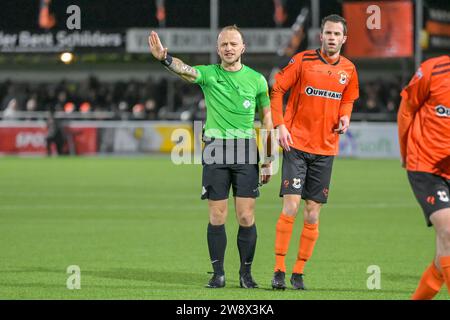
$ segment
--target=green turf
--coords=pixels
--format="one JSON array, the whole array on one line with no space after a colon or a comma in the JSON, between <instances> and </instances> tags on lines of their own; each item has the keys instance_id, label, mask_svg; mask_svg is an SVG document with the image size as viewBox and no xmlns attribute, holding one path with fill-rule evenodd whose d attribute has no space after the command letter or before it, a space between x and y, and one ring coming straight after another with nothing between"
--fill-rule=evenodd
<instances>
[{"instance_id":1,"label":"green turf","mask_svg":"<svg viewBox=\"0 0 450 320\"><path fill-rule=\"evenodd\" d=\"M321 213L320 236L313 256L305 270L305 281L310 290L303 292L294 291L274 292L270 288L274 258L273 252L275 225L282 206L277 194L280 182L279 175L261 189L261 196L257 202L256 215L259 238L253 270L261 289L247 290L238 288L238 254L236 244L237 223L231 210L227 225L228 243L225 266L227 277L227 288L215 290L203 288L209 277L206 272L211 270L206 242L207 203L199 200L201 189L201 165L174 166L166 156L138 158L0 158L0 298L5 299L408 299L415 288L422 273L434 254L434 230L426 228L421 211L414 198L398 161L378 160L351 160L337 159L335 163L329 201ZM366 286L368 265L378 265L381 269L381 290L368 290ZM77 264L81 269L81 290L68 290L66 267ZM296 223L287 260L289 271L294 263L302 222L300 216ZM448 295L444 287L436 298L447 299Z\"/></svg>"}]
</instances>

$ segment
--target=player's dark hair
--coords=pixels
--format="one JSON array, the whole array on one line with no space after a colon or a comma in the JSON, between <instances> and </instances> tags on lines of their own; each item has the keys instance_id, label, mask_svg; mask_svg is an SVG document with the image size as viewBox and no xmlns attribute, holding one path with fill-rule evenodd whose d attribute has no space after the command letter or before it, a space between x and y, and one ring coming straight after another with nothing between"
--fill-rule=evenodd
<instances>
[{"instance_id":1,"label":"player's dark hair","mask_svg":"<svg viewBox=\"0 0 450 320\"><path fill-rule=\"evenodd\" d=\"M321 24L321 34L323 31L323 29L326 22L328 21L336 23L341 23L343 26L344 35L348 34L347 33L347 24L346 20L342 17L336 14L332 14L323 18Z\"/></svg>"},{"instance_id":2,"label":"player's dark hair","mask_svg":"<svg viewBox=\"0 0 450 320\"><path fill-rule=\"evenodd\" d=\"M219 34L223 32L224 31L237 31L241 36L243 43L245 43L245 40L243 34L240 29L236 24L231 25L227 26L226 26L222 28Z\"/></svg>"}]
</instances>

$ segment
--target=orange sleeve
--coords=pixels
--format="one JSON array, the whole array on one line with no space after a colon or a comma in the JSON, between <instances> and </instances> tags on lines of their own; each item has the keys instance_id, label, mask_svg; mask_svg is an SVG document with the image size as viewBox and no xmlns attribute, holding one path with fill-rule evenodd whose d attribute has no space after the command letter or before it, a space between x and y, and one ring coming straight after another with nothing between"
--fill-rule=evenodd
<instances>
[{"instance_id":1,"label":"orange sleeve","mask_svg":"<svg viewBox=\"0 0 450 320\"><path fill-rule=\"evenodd\" d=\"M414 116L418 109L413 107L405 98L402 98L399 109L397 117L398 131L400 152L403 163L406 163L406 154L409 130L413 121L414 121Z\"/></svg>"},{"instance_id":2,"label":"orange sleeve","mask_svg":"<svg viewBox=\"0 0 450 320\"><path fill-rule=\"evenodd\" d=\"M353 102L359 98L359 85L358 76L355 68L354 68L348 84L346 88L345 88L342 96L342 100L341 105L353 104ZM351 113L351 108L350 111Z\"/></svg>"},{"instance_id":3,"label":"orange sleeve","mask_svg":"<svg viewBox=\"0 0 450 320\"><path fill-rule=\"evenodd\" d=\"M402 90L401 95L403 99L407 100L409 104L416 108L420 107L429 95L429 87L431 72L433 65L425 61L420 67L415 74L407 86Z\"/></svg>"},{"instance_id":4,"label":"orange sleeve","mask_svg":"<svg viewBox=\"0 0 450 320\"><path fill-rule=\"evenodd\" d=\"M429 93L429 82L433 65L425 61L417 71L407 86L402 90L401 95L402 99L400 105L397 116L398 131L399 139L400 152L403 162L406 163L406 156L408 137L409 130L414 119L415 114L426 100Z\"/></svg>"},{"instance_id":5,"label":"orange sleeve","mask_svg":"<svg viewBox=\"0 0 450 320\"><path fill-rule=\"evenodd\" d=\"M284 95L299 79L301 72L302 55L301 53L294 56L286 67L276 74L275 79L275 83L272 88L271 97L271 109L273 124L275 128L281 124L284 124L283 109L283 99Z\"/></svg>"},{"instance_id":6,"label":"orange sleeve","mask_svg":"<svg viewBox=\"0 0 450 320\"><path fill-rule=\"evenodd\" d=\"M351 117L351 115L353 106L353 102L349 102L351 103L341 103L339 111L339 118L340 118L345 115L347 115L350 119Z\"/></svg>"}]
</instances>

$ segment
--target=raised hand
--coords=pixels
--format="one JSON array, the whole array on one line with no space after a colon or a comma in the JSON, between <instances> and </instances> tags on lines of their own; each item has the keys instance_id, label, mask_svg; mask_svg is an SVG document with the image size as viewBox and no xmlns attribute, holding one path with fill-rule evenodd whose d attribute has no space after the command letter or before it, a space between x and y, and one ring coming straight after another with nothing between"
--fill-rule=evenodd
<instances>
[{"instance_id":1,"label":"raised hand","mask_svg":"<svg viewBox=\"0 0 450 320\"><path fill-rule=\"evenodd\" d=\"M151 53L155 58L156 59L161 61L165 59L166 58L168 49L163 47L163 46L157 33L153 31L152 31L148 39Z\"/></svg>"}]
</instances>

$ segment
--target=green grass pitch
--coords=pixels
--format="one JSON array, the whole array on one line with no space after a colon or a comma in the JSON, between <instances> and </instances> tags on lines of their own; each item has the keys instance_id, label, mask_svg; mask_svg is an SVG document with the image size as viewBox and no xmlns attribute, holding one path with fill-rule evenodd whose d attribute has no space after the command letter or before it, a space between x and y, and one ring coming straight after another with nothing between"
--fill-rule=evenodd
<instances>
[{"instance_id":1,"label":"green grass pitch","mask_svg":"<svg viewBox=\"0 0 450 320\"><path fill-rule=\"evenodd\" d=\"M275 176L269 184L263 187L255 209L259 240L252 271L261 288L253 290L240 289L238 279L238 253L236 245L237 226L231 201L226 227L228 238L225 266L228 287L214 290L204 288L211 270L206 242L207 202L199 200L201 189L201 165L174 166L168 157L155 156L136 158L0 158L0 299L409 299L423 271L432 259L434 252L434 231L426 227L422 213L413 195L399 161L335 159L329 203L322 209L319 238L314 253L305 270L308 291L273 291L270 287L274 257L273 253L275 226L281 207L279 196L280 175ZM66 268L77 264L81 270L81 290L66 289ZM287 259L289 273L295 259L303 219L299 214ZM369 290L366 285L369 275L366 268L377 264L381 270L381 290ZM444 286L436 299L447 299L448 295Z\"/></svg>"}]
</instances>

